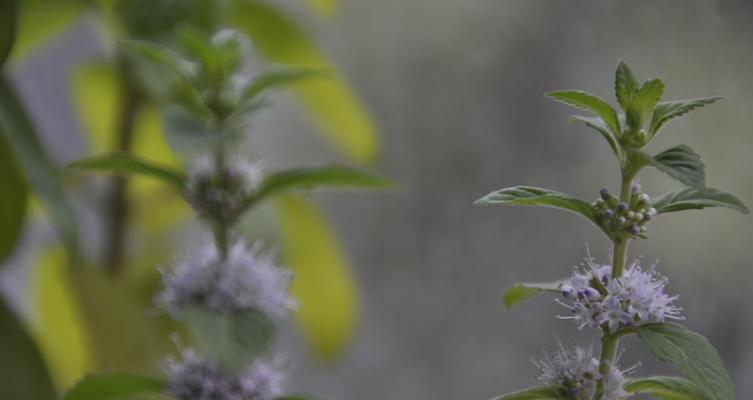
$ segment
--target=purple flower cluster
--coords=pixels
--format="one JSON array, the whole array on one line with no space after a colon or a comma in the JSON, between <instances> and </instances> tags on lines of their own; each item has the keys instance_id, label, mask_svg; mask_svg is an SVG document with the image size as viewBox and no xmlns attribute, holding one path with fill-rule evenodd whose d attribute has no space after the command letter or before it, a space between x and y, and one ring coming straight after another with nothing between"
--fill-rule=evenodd
<instances>
[{"instance_id":1,"label":"purple flower cluster","mask_svg":"<svg viewBox=\"0 0 753 400\"><path fill-rule=\"evenodd\" d=\"M200 356L193 349L184 349L181 353L181 360L171 358L167 360L164 368L170 382L168 392L180 400L273 400L280 397L288 392L287 378L283 370L279 367L279 363L273 363L257 360L241 373L236 375L230 374L223 370L217 362Z\"/></svg>"},{"instance_id":2,"label":"purple flower cluster","mask_svg":"<svg viewBox=\"0 0 753 400\"><path fill-rule=\"evenodd\" d=\"M626 269L621 277L612 280L610 265L595 265L590 259L586 268L576 269L569 281L560 287L562 296L571 302L557 301L569 309L572 315L559 318L573 319L581 330L585 326L598 327L607 327L612 334L622 327L637 326L652 322L661 322L667 319L684 319L679 313L683 310L672 303L679 297L665 294L664 289L668 280L655 271L655 264L644 271L637 260Z\"/></svg>"},{"instance_id":3,"label":"purple flower cluster","mask_svg":"<svg viewBox=\"0 0 753 400\"><path fill-rule=\"evenodd\" d=\"M583 348L576 346L571 350L567 349L561 344L558 350L552 357L545 353L542 360L533 362L540 371L536 378L548 384L560 386L567 390L573 398L593 398L599 380L603 377L599 371L600 361L594 356L592 348ZM600 400L625 400L629 395L624 389L625 375L633 372L638 366L632 367L623 372L613 364L603 376L604 384L604 394Z\"/></svg>"},{"instance_id":4,"label":"purple flower cluster","mask_svg":"<svg viewBox=\"0 0 753 400\"><path fill-rule=\"evenodd\" d=\"M297 306L295 300L290 297L288 289L293 277L290 271L277 266L272 256L258 245L249 248L241 240L230 248L227 258L223 260L214 242L207 240L182 259L178 260L171 269L163 271L164 289L157 297L156 303L174 317L178 317L186 307L198 306L221 312L247 310L252 309L273 317L283 317L288 310Z\"/></svg>"}]
</instances>

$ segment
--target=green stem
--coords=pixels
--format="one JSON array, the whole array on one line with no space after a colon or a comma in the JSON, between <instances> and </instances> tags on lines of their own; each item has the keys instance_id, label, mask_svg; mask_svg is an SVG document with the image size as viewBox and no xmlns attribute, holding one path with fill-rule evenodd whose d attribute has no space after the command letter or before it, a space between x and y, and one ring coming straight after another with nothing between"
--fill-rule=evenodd
<instances>
[{"instance_id":1,"label":"green stem","mask_svg":"<svg viewBox=\"0 0 753 400\"><path fill-rule=\"evenodd\" d=\"M230 227L226 221L219 220L215 222L214 233L216 242L222 259L226 261L229 250L229 231ZM223 148L218 148L214 154L215 168L218 180L218 184L224 188L225 183L225 176L224 172L225 168L225 157Z\"/></svg>"},{"instance_id":2,"label":"green stem","mask_svg":"<svg viewBox=\"0 0 753 400\"><path fill-rule=\"evenodd\" d=\"M619 345L619 340L622 335L612 335L607 328L602 328L602 345L600 359L600 366L599 371L603 376L609 372L610 365L613 364L616 358ZM628 245L630 239L626 237L616 237L613 242L612 279L621 277L624 270ZM623 177L620 193L620 202L629 202L631 191L633 176ZM604 389L604 383L603 378L598 382L594 400L600 400L603 395Z\"/></svg>"}]
</instances>

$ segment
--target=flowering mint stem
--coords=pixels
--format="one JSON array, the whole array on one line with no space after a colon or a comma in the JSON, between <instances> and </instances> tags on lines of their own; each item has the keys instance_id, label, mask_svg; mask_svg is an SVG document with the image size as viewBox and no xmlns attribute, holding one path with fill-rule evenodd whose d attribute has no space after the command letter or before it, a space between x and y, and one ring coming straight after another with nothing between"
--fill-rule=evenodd
<instances>
[{"instance_id":1,"label":"flowering mint stem","mask_svg":"<svg viewBox=\"0 0 753 400\"><path fill-rule=\"evenodd\" d=\"M599 371L603 377L598 381L596 391L594 396L594 400L600 400L603 395L604 389L604 377L609 371L610 367L614 362L616 357L619 344L619 339L622 335L617 334L615 335L610 334L608 328L603 328L601 353L600 358L600 366ZM628 245L629 241L629 237L615 237L613 243L612 280L622 276L624 269ZM630 198L633 176L624 176L620 192L620 201L624 202L628 202Z\"/></svg>"},{"instance_id":2,"label":"flowering mint stem","mask_svg":"<svg viewBox=\"0 0 753 400\"><path fill-rule=\"evenodd\" d=\"M217 245L222 260L226 260L228 256L229 244L229 225L226 221L218 220L215 223L215 227L214 232ZM219 184L222 186L226 185L225 178L225 159L224 148L220 147L215 151L214 158L216 165L215 169L220 180Z\"/></svg>"}]
</instances>

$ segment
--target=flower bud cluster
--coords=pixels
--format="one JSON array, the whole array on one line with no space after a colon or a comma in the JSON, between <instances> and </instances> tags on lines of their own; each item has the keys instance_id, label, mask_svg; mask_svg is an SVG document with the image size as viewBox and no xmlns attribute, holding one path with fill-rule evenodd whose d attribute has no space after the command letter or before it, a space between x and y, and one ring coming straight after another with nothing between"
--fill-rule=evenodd
<instances>
[{"instance_id":1,"label":"flower bud cluster","mask_svg":"<svg viewBox=\"0 0 753 400\"><path fill-rule=\"evenodd\" d=\"M655 217L657 213L656 208L650 207L649 200L649 196L641 191L641 186L637 183L632 183L630 198L627 202L622 202L605 188L600 191L600 197L592 204L604 226L616 237L645 238L646 227L647 223Z\"/></svg>"},{"instance_id":2,"label":"flower bud cluster","mask_svg":"<svg viewBox=\"0 0 753 400\"><path fill-rule=\"evenodd\" d=\"M624 389L626 375L633 372L637 366L622 371L613 364L603 376L599 371L600 362L594 355L591 347L583 348L576 346L571 350L567 349L560 342L560 347L553 357L544 352L544 358L539 361L534 361L534 365L539 369L537 379L542 381L548 385L562 386L572 398L585 398L592 399L595 393L598 381L603 377L604 383L604 393L600 400L625 400L629 395Z\"/></svg>"},{"instance_id":3,"label":"flower bud cluster","mask_svg":"<svg viewBox=\"0 0 753 400\"><path fill-rule=\"evenodd\" d=\"M215 311L224 312L247 310L255 310L270 316L283 317L289 309L296 307L296 301L290 297L288 289L293 277L290 271L277 266L272 256L258 245L249 248L241 240L230 248L227 256L224 261L214 241L206 241L184 257L175 262L172 268L163 272L164 288L157 298L155 303L174 317L178 317L185 308L193 306L201 306Z\"/></svg>"},{"instance_id":4,"label":"flower bud cluster","mask_svg":"<svg viewBox=\"0 0 753 400\"><path fill-rule=\"evenodd\" d=\"M257 360L239 374L228 373L215 361L201 356L195 351L191 349L182 349L181 354L181 359L170 358L166 361L164 369L169 379L168 393L181 400L275 400L288 392L287 376L277 363Z\"/></svg>"},{"instance_id":5,"label":"flower bud cluster","mask_svg":"<svg viewBox=\"0 0 753 400\"><path fill-rule=\"evenodd\" d=\"M240 160L225 165L220 170L215 160L210 157L200 157L192 164L186 188L186 198L200 216L216 221L227 223L234 222L247 207L249 200L256 190L261 182L263 177L262 171L256 166Z\"/></svg>"},{"instance_id":6,"label":"flower bud cluster","mask_svg":"<svg viewBox=\"0 0 753 400\"><path fill-rule=\"evenodd\" d=\"M684 319L680 314L682 309L672 304L678 297L665 294L664 289L668 280L655 272L655 264L644 272L637 261L626 269L623 275L618 278L612 278L610 265L595 265L588 259L588 267L581 271L577 269L568 282L560 286L562 296L572 303L567 303L558 299L557 301L569 309L572 315L559 318L574 320L580 329L587 326L598 328L605 327L612 333L623 327L639 326L650 322L662 322L666 319Z\"/></svg>"}]
</instances>

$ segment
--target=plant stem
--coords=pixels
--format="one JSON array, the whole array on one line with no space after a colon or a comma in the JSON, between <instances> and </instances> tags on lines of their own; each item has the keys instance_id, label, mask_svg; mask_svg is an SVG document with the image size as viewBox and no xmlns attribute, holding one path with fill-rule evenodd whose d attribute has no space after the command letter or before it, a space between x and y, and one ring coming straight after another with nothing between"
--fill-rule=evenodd
<instances>
[{"instance_id":1,"label":"plant stem","mask_svg":"<svg viewBox=\"0 0 753 400\"><path fill-rule=\"evenodd\" d=\"M114 276L121 272L124 266L124 252L126 241L127 222L130 212L127 196L128 188L128 179L124 176L112 177L105 202L106 210L105 216L104 263L110 274ZM118 71L121 78L122 101L115 139L114 150L120 152L130 152L135 132L135 120L142 103L142 98L135 85L131 76L130 68L124 60L119 60Z\"/></svg>"},{"instance_id":2,"label":"plant stem","mask_svg":"<svg viewBox=\"0 0 753 400\"><path fill-rule=\"evenodd\" d=\"M221 256L222 260L226 260L228 255L229 247L229 226L226 221L218 220L215 223L215 240ZM214 156L216 176L218 180L218 184L222 187L226 185L225 178L225 161L224 148L221 147L215 151Z\"/></svg>"},{"instance_id":3,"label":"plant stem","mask_svg":"<svg viewBox=\"0 0 753 400\"><path fill-rule=\"evenodd\" d=\"M603 377L609 372L610 365L614 363L618 351L620 335L612 335L607 328L602 328L602 345L600 359L600 366L599 370L603 378L598 380L596 392L594 396L594 400L600 400L604 391L604 382ZM621 238L617 237L613 241L612 279L618 278L622 276L624 269L628 244L630 239L626 237ZM628 202L630 198L632 181L632 177L623 177L620 193L620 202Z\"/></svg>"}]
</instances>

